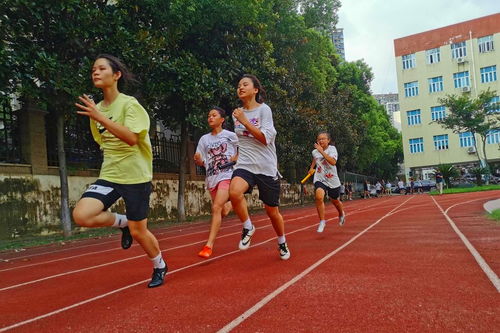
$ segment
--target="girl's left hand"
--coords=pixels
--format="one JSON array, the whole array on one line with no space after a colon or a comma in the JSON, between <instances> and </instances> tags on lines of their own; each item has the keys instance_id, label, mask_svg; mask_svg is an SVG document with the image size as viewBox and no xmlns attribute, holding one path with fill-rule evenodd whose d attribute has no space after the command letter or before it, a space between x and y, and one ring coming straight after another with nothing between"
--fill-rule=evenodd
<instances>
[{"instance_id":1,"label":"girl's left hand","mask_svg":"<svg viewBox=\"0 0 500 333\"><path fill-rule=\"evenodd\" d=\"M97 108L95 103L89 96L84 94L83 96L79 96L78 99L86 105L78 104L80 103L75 103L75 106L84 111L77 111L78 114L84 115L89 117L98 122L101 118L102 120L103 115Z\"/></svg>"}]
</instances>

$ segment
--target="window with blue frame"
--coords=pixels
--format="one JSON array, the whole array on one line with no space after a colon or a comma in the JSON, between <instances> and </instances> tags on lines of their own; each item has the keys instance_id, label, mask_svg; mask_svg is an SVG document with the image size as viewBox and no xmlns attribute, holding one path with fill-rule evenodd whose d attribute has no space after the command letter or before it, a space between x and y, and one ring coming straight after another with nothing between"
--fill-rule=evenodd
<instances>
[{"instance_id":1,"label":"window with blue frame","mask_svg":"<svg viewBox=\"0 0 500 333\"><path fill-rule=\"evenodd\" d=\"M440 48L433 48L435 49L426 50L426 52L427 64L431 64L440 62Z\"/></svg>"},{"instance_id":2,"label":"window with blue frame","mask_svg":"<svg viewBox=\"0 0 500 333\"><path fill-rule=\"evenodd\" d=\"M466 50L466 43L464 40L463 42L455 43L451 44L451 46L452 58L454 59L462 57L464 57L467 55Z\"/></svg>"},{"instance_id":3,"label":"window with blue frame","mask_svg":"<svg viewBox=\"0 0 500 333\"><path fill-rule=\"evenodd\" d=\"M423 138L412 138L414 139L409 139L409 145L410 153L419 153L424 151L423 142Z\"/></svg>"},{"instance_id":4,"label":"window with blue frame","mask_svg":"<svg viewBox=\"0 0 500 333\"><path fill-rule=\"evenodd\" d=\"M434 146L436 150L444 150L448 149L448 135L446 134L442 135L437 135L433 136Z\"/></svg>"},{"instance_id":5,"label":"window with blue frame","mask_svg":"<svg viewBox=\"0 0 500 333\"><path fill-rule=\"evenodd\" d=\"M418 94L418 81L414 81L412 82L404 83L405 97L410 97L417 96Z\"/></svg>"},{"instance_id":6,"label":"window with blue frame","mask_svg":"<svg viewBox=\"0 0 500 333\"><path fill-rule=\"evenodd\" d=\"M459 134L460 147L470 147L474 146L474 137L472 133L470 132L465 132Z\"/></svg>"},{"instance_id":7,"label":"window with blue frame","mask_svg":"<svg viewBox=\"0 0 500 333\"><path fill-rule=\"evenodd\" d=\"M499 113L500 111L500 97L498 96L494 96L490 101L489 106L492 108L487 112L492 113Z\"/></svg>"},{"instance_id":8,"label":"window with blue frame","mask_svg":"<svg viewBox=\"0 0 500 333\"><path fill-rule=\"evenodd\" d=\"M402 57L402 61L403 69L408 69L416 67L416 61L415 54L409 54L407 55L403 55Z\"/></svg>"},{"instance_id":9,"label":"window with blue frame","mask_svg":"<svg viewBox=\"0 0 500 333\"><path fill-rule=\"evenodd\" d=\"M494 50L493 37L493 35L488 35L490 36L486 36L479 38L478 39L479 52L482 53L484 53L489 52Z\"/></svg>"},{"instance_id":10,"label":"window with blue frame","mask_svg":"<svg viewBox=\"0 0 500 333\"><path fill-rule=\"evenodd\" d=\"M489 144L500 144L500 129L496 129L494 130L490 130L487 134L486 139L486 143Z\"/></svg>"},{"instance_id":11,"label":"window with blue frame","mask_svg":"<svg viewBox=\"0 0 500 333\"><path fill-rule=\"evenodd\" d=\"M455 73L453 74L454 82L454 87L456 88L469 87L470 85L469 77L469 73L468 71L464 71L462 72Z\"/></svg>"},{"instance_id":12,"label":"window with blue frame","mask_svg":"<svg viewBox=\"0 0 500 333\"><path fill-rule=\"evenodd\" d=\"M435 121L444 119L446 117L445 106L433 106L435 107L431 107L431 117L432 121Z\"/></svg>"},{"instance_id":13,"label":"window with blue frame","mask_svg":"<svg viewBox=\"0 0 500 333\"><path fill-rule=\"evenodd\" d=\"M442 76L438 76L440 77L429 78L428 80L429 84L429 92L431 93L441 91L443 90L443 80Z\"/></svg>"},{"instance_id":14,"label":"window with blue frame","mask_svg":"<svg viewBox=\"0 0 500 333\"><path fill-rule=\"evenodd\" d=\"M484 67L480 68L481 78L481 83L484 83L493 82L497 80L496 68L496 64L492 66Z\"/></svg>"},{"instance_id":15,"label":"window with blue frame","mask_svg":"<svg viewBox=\"0 0 500 333\"><path fill-rule=\"evenodd\" d=\"M418 108L418 110L415 110L407 111L407 115L408 123L409 126L414 125L421 124L421 112Z\"/></svg>"}]
</instances>

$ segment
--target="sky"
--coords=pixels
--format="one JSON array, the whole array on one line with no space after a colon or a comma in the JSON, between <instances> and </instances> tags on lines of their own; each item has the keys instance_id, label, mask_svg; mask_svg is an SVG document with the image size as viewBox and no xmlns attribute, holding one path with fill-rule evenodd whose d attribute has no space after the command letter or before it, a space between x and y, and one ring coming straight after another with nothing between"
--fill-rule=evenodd
<instances>
[{"instance_id":1,"label":"sky","mask_svg":"<svg viewBox=\"0 0 500 333\"><path fill-rule=\"evenodd\" d=\"M362 59L371 67L374 74L374 79L371 86L372 94L397 93L397 82L394 49L394 39L493 14L500 12L500 0L359 0L342 0L342 6L339 11L339 21L337 28L344 28L344 42L346 61L353 61Z\"/></svg>"}]
</instances>

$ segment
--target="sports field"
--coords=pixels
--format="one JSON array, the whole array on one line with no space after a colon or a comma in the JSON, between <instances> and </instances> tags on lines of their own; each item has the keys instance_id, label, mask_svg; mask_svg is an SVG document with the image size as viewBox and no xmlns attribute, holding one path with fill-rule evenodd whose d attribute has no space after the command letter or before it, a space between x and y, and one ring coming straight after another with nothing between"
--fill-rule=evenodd
<instances>
[{"instance_id":1,"label":"sports field","mask_svg":"<svg viewBox=\"0 0 500 333\"><path fill-rule=\"evenodd\" d=\"M500 332L500 226L485 216L483 203L500 197L500 190L438 196L420 195L387 197L346 202L347 221L343 228L338 225L334 207L328 206L329 221L323 234L316 233L318 220L314 206L283 210L292 258L285 262L279 258L275 233L264 213L252 216L257 229L248 251L237 250L242 225L232 216L224 221L211 259L205 260L196 256L207 238L209 220L155 230L169 268L165 285L155 289L146 288L152 266L136 243L127 251L121 249L118 234L106 239L83 240L64 245L54 245L0 253L0 332L347 332Z\"/></svg>"}]
</instances>

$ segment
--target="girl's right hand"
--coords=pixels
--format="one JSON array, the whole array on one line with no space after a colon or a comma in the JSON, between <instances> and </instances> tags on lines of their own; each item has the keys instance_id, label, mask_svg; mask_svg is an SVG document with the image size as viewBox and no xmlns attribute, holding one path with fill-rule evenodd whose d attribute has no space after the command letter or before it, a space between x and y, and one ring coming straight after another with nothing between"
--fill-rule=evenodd
<instances>
[{"instance_id":1,"label":"girl's right hand","mask_svg":"<svg viewBox=\"0 0 500 333\"><path fill-rule=\"evenodd\" d=\"M194 154L194 159L195 163L199 165L203 165L203 163L201 155L198 151L197 153Z\"/></svg>"}]
</instances>

